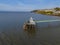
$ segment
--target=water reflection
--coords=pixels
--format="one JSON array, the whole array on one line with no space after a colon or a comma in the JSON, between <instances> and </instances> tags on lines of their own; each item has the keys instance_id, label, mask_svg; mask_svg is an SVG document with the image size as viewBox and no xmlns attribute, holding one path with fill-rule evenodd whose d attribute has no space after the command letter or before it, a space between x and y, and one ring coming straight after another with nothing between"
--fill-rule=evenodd
<instances>
[{"instance_id":1,"label":"water reflection","mask_svg":"<svg viewBox=\"0 0 60 45\"><path fill-rule=\"evenodd\" d=\"M27 37L34 37L36 34L36 26L35 28L25 29L24 28L24 32L29 36Z\"/></svg>"}]
</instances>

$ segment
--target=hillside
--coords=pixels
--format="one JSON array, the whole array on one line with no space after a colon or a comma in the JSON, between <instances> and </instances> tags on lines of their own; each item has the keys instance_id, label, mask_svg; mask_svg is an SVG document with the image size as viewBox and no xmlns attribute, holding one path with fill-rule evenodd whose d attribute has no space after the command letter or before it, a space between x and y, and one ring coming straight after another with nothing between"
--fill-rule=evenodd
<instances>
[{"instance_id":1,"label":"hillside","mask_svg":"<svg viewBox=\"0 0 60 45\"><path fill-rule=\"evenodd\" d=\"M36 10L30 11L38 14L48 15L59 16L60 16L60 8L58 7L52 9L48 9Z\"/></svg>"}]
</instances>

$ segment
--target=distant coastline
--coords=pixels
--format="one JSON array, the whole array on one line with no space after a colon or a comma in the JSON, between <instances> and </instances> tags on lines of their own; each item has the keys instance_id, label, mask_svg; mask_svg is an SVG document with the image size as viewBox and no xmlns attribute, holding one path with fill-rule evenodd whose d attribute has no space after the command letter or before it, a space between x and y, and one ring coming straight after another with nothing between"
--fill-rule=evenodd
<instances>
[{"instance_id":1,"label":"distant coastline","mask_svg":"<svg viewBox=\"0 0 60 45\"><path fill-rule=\"evenodd\" d=\"M60 16L60 7L58 7L51 9L47 9L35 10L31 11L31 12L39 14L48 15L56 16Z\"/></svg>"}]
</instances>

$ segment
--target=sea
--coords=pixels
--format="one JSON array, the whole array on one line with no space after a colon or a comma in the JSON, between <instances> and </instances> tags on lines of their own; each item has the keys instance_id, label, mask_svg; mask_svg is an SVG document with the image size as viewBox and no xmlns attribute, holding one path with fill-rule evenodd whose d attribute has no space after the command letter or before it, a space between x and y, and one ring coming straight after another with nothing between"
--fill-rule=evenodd
<instances>
[{"instance_id":1,"label":"sea","mask_svg":"<svg viewBox=\"0 0 60 45\"><path fill-rule=\"evenodd\" d=\"M60 20L60 17L58 16L51 16L39 14L28 12L13 12L3 11L5 12L1 11L0 14L0 45L60 45L60 21L50 22L42 22L36 23L36 29L31 31L28 31L27 29L27 31L23 29L23 27L24 23L30 19L31 16L34 20L38 21L37 20L41 21L39 20Z\"/></svg>"}]
</instances>

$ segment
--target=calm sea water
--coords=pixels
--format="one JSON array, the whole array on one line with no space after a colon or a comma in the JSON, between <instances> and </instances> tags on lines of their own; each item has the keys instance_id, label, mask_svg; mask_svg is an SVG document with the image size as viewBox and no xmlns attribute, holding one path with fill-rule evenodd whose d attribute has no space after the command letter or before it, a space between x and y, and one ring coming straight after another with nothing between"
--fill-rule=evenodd
<instances>
[{"instance_id":1,"label":"calm sea water","mask_svg":"<svg viewBox=\"0 0 60 45\"><path fill-rule=\"evenodd\" d=\"M38 14L36 14L28 12L0 12L0 45L60 45L60 22L55 22L41 23L37 23L37 24L36 28L37 26L36 30L35 30L31 32L30 32L23 30L23 26L24 22L27 22L25 21L29 20L30 17L33 17L35 21L36 20L51 20L60 19L60 17L53 16L49 16Z\"/></svg>"}]
</instances>

